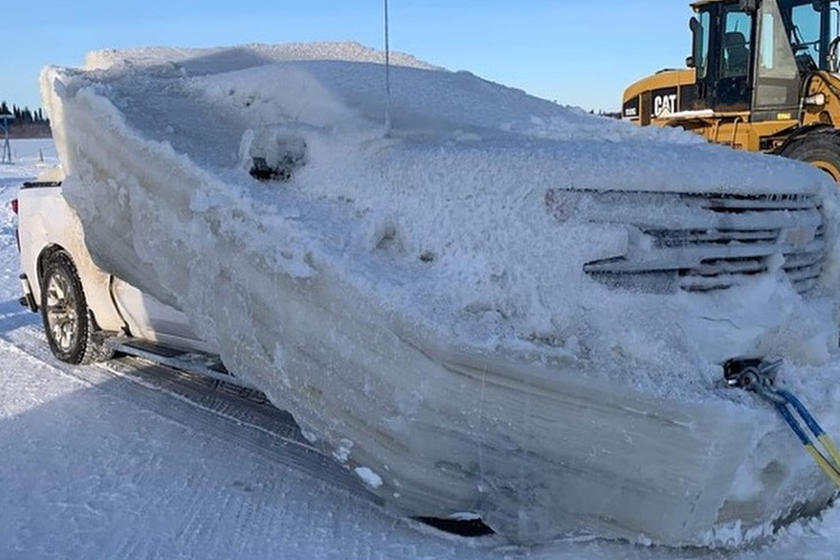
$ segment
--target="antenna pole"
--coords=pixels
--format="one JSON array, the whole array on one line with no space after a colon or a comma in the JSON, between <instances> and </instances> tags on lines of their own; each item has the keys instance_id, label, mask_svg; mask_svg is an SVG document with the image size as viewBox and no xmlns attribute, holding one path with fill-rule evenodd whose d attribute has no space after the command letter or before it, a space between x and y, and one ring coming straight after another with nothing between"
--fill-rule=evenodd
<instances>
[{"instance_id":1,"label":"antenna pole","mask_svg":"<svg viewBox=\"0 0 840 560\"><path fill-rule=\"evenodd\" d=\"M386 105L385 126L384 137L390 137L392 128L391 113L391 94L390 71L390 54L389 31L389 4L388 0L384 0L385 46L386 87Z\"/></svg>"}]
</instances>

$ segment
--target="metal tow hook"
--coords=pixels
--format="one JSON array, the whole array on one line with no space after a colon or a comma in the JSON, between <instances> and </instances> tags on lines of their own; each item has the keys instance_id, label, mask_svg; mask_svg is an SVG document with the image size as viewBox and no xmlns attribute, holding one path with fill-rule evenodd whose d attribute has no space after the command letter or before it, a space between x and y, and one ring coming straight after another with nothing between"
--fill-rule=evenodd
<instances>
[{"instance_id":1,"label":"metal tow hook","mask_svg":"<svg viewBox=\"0 0 840 560\"><path fill-rule=\"evenodd\" d=\"M724 364L724 377L728 386L734 388L739 388L758 394L773 405L823 472L840 488L840 453L836 445L801 401L790 391L776 387L776 375L783 364L782 360L767 362L760 360L732 360ZM809 430L826 452L825 454L820 450L809 435ZM800 425L795 414L803 420L808 431Z\"/></svg>"},{"instance_id":2,"label":"metal tow hook","mask_svg":"<svg viewBox=\"0 0 840 560\"><path fill-rule=\"evenodd\" d=\"M783 360L768 362L760 360L731 360L724 365L724 375L727 385L732 388L739 388L756 393L775 402L783 402L775 393L775 385L777 374L784 362Z\"/></svg>"}]
</instances>

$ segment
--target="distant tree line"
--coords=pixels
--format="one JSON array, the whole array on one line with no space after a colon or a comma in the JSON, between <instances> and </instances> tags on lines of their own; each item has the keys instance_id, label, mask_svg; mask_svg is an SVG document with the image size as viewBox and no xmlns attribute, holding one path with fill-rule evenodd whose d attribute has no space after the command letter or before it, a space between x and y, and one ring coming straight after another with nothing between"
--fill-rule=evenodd
<instances>
[{"instance_id":1,"label":"distant tree line","mask_svg":"<svg viewBox=\"0 0 840 560\"><path fill-rule=\"evenodd\" d=\"M49 119L45 116L41 107L34 111L27 107L21 108L14 104L10 106L5 100L0 103L0 114L11 114L14 118L10 124L10 136L16 138L43 138L51 136L51 132Z\"/></svg>"}]
</instances>

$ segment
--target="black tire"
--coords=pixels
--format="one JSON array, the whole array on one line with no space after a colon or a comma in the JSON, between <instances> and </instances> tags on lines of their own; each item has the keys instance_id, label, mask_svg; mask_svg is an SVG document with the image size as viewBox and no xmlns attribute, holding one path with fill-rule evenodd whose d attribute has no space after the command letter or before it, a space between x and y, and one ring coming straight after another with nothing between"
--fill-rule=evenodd
<instances>
[{"instance_id":1,"label":"black tire","mask_svg":"<svg viewBox=\"0 0 840 560\"><path fill-rule=\"evenodd\" d=\"M840 136L835 130L819 130L808 133L803 136L792 141L781 152L782 156L810 163L830 175L836 182L840 183Z\"/></svg>"},{"instance_id":2,"label":"black tire","mask_svg":"<svg viewBox=\"0 0 840 560\"><path fill-rule=\"evenodd\" d=\"M88 307L80 279L71 258L65 252L59 251L46 256L40 281L41 291L41 313L47 339L52 353L61 361L73 364L86 364L110 359L114 352L95 338L96 327Z\"/></svg>"}]
</instances>

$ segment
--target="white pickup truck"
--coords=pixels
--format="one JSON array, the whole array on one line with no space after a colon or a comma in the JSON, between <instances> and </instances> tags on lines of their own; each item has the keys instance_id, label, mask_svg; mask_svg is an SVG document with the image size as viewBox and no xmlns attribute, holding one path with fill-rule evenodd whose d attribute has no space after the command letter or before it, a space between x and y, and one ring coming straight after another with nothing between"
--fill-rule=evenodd
<instances>
[{"instance_id":1,"label":"white pickup truck","mask_svg":"<svg viewBox=\"0 0 840 560\"><path fill-rule=\"evenodd\" d=\"M34 312L40 312L51 351L60 360L75 364L91 363L111 358L116 350L147 357L186 369L196 365L195 360L174 360L179 356L202 356L200 373L213 376L224 375L220 362L207 370L209 355L215 354L214 350L196 335L186 315L99 268L93 261L84 241L83 231L77 215L68 205L62 194L60 168L32 182L24 183L12 206L19 219L18 235L21 259L22 304ZM232 379L225 374L224 381Z\"/></svg>"},{"instance_id":2,"label":"white pickup truck","mask_svg":"<svg viewBox=\"0 0 840 560\"><path fill-rule=\"evenodd\" d=\"M404 516L480 518L501 535L521 544L585 535L693 546L718 542L707 535L758 534L775 522L823 506L835 491L772 407L725 386L723 374L784 361L779 373L833 433L840 432L835 390L840 372L837 318L840 314L840 200L830 179L802 163L704 145L690 134L643 129L595 118L461 72L450 72L408 58L389 72L396 85L390 106L382 89L382 56L350 43L208 49L153 49L94 53L85 68L46 68L41 90L65 176L45 177L23 189L19 202L25 301L42 311L53 351L64 361L92 361L127 343L218 353L227 369L293 415L307 437L355 473L387 507ZM382 118L390 107L392 127L383 137Z\"/></svg>"}]
</instances>

